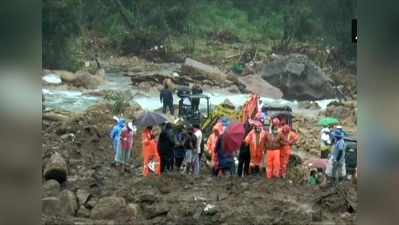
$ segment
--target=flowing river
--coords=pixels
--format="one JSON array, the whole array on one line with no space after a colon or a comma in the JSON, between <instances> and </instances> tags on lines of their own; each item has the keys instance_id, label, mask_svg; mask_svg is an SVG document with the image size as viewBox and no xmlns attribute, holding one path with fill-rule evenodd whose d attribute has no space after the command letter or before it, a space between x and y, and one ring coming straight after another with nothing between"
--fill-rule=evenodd
<instances>
[{"instance_id":1,"label":"flowing river","mask_svg":"<svg viewBox=\"0 0 399 225\"><path fill-rule=\"evenodd\" d=\"M45 99L45 104L46 110L51 110L56 109L75 112L80 112L84 111L89 107L103 101L103 97L93 94L94 93L109 90L129 91L134 96L132 100L140 105L145 110L154 110L163 107L159 99L159 93L146 93L141 90L137 90L131 85L130 78L120 74L110 73L105 74L106 83L93 90L71 90L58 86L59 82L57 75L51 74L44 76L42 79L54 84L44 85L42 89ZM211 105L217 105L228 99L236 106L240 106L248 99L249 95L247 94L233 94L215 89L204 93L209 96ZM299 109L297 101L290 101L282 99L274 99L264 96L260 98L264 104L283 105L289 105L295 112L311 116L318 113L319 110L311 110ZM315 101L321 106L321 110L325 109L328 103L335 99L328 99L326 100ZM206 102L201 102L201 107L206 107ZM177 102L177 96L175 96L175 105Z\"/></svg>"}]
</instances>

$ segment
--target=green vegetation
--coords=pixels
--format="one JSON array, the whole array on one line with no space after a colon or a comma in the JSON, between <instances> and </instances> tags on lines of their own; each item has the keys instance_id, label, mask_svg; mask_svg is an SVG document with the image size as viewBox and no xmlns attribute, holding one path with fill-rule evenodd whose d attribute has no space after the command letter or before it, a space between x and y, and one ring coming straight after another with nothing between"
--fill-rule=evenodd
<instances>
[{"instance_id":1,"label":"green vegetation","mask_svg":"<svg viewBox=\"0 0 399 225\"><path fill-rule=\"evenodd\" d=\"M125 111L128 106L129 108L129 102L132 98L132 97L129 92L113 91L107 91L104 97L105 100L111 102L112 106L112 111L113 115L117 115L118 116L123 112Z\"/></svg>"},{"instance_id":2,"label":"green vegetation","mask_svg":"<svg viewBox=\"0 0 399 225\"><path fill-rule=\"evenodd\" d=\"M166 57L175 54L200 58L204 56L212 58L226 57L232 49L241 49L247 46L254 45L268 53L272 51L285 53L300 43L315 46L321 49L327 47L334 49L345 59L352 59L355 55L355 50L350 40L351 20L355 15L355 0L331 0L327 1L311 0L178 0L43 0L43 63L45 67L75 70L83 65L83 60L92 59L95 55L110 53L117 55L142 55L152 47L164 45L167 52Z\"/></svg>"}]
</instances>

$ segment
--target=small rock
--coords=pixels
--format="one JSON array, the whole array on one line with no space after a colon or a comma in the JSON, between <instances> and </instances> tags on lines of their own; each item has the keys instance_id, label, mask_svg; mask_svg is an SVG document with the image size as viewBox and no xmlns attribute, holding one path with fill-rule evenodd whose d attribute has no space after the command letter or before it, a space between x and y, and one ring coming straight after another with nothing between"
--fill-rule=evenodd
<instances>
[{"instance_id":1,"label":"small rock","mask_svg":"<svg viewBox=\"0 0 399 225\"><path fill-rule=\"evenodd\" d=\"M139 209L139 205L133 203L129 203L131 204L128 204L127 209L127 213L128 217L132 218L136 218L138 215Z\"/></svg>"},{"instance_id":2,"label":"small rock","mask_svg":"<svg viewBox=\"0 0 399 225\"><path fill-rule=\"evenodd\" d=\"M86 203L90 196L90 193L87 191L83 189L79 189L76 193L80 205L84 205Z\"/></svg>"},{"instance_id":3,"label":"small rock","mask_svg":"<svg viewBox=\"0 0 399 225\"><path fill-rule=\"evenodd\" d=\"M46 197L42 199L42 213L46 214L47 215L56 215L60 214L60 200L56 197Z\"/></svg>"},{"instance_id":4,"label":"small rock","mask_svg":"<svg viewBox=\"0 0 399 225\"><path fill-rule=\"evenodd\" d=\"M77 216L80 217L89 218L90 216L90 210L82 206L81 206L78 211Z\"/></svg>"},{"instance_id":5,"label":"small rock","mask_svg":"<svg viewBox=\"0 0 399 225\"><path fill-rule=\"evenodd\" d=\"M115 197L111 196L113 197L105 197L99 200L91 212L91 218L96 219L112 219L117 218L117 216L126 212L126 203L124 198L119 197Z\"/></svg>"},{"instance_id":6,"label":"small rock","mask_svg":"<svg viewBox=\"0 0 399 225\"><path fill-rule=\"evenodd\" d=\"M60 185L57 181L52 179L45 182L45 183L42 187L42 196L45 197L55 197L59 194L60 190Z\"/></svg>"},{"instance_id":7,"label":"small rock","mask_svg":"<svg viewBox=\"0 0 399 225\"><path fill-rule=\"evenodd\" d=\"M68 215L73 216L75 215L78 208L77 200L75 194L72 192L68 190L65 190L61 192L59 198L60 198L61 206L62 209L61 210L63 213Z\"/></svg>"},{"instance_id":8,"label":"small rock","mask_svg":"<svg viewBox=\"0 0 399 225\"><path fill-rule=\"evenodd\" d=\"M249 185L250 184L246 182L242 182L240 185L244 188L247 188Z\"/></svg>"},{"instance_id":9,"label":"small rock","mask_svg":"<svg viewBox=\"0 0 399 225\"><path fill-rule=\"evenodd\" d=\"M207 204L203 211L204 211L204 214L207 215L211 215L211 216L216 214L217 212L216 206L211 204Z\"/></svg>"},{"instance_id":10,"label":"small rock","mask_svg":"<svg viewBox=\"0 0 399 225\"><path fill-rule=\"evenodd\" d=\"M95 199L91 198L91 199L87 201L84 205L86 208L91 209L95 207L93 206L95 206L97 201Z\"/></svg>"}]
</instances>

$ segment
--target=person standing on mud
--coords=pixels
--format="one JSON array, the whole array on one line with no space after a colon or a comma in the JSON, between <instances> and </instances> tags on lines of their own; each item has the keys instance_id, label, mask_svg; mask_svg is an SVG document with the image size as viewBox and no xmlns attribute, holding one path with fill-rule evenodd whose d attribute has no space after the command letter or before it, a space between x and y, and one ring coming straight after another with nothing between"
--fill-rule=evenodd
<instances>
[{"instance_id":1,"label":"person standing on mud","mask_svg":"<svg viewBox=\"0 0 399 225\"><path fill-rule=\"evenodd\" d=\"M245 141L243 141L240 147L239 157L238 170L238 176L242 177L245 176L249 175L250 157L250 151L249 146ZM251 127L247 120L247 122L244 125L245 130L245 134L244 139L245 140L246 137L251 130Z\"/></svg>"},{"instance_id":2,"label":"person standing on mud","mask_svg":"<svg viewBox=\"0 0 399 225\"><path fill-rule=\"evenodd\" d=\"M260 172L260 168L262 161L262 157L265 150L265 147L267 139L267 135L266 131L262 128L262 124L258 123L254 126L254 127L248 134L245 139L244 142L249 145L250 151L250 165L251 173L259 174Z\"/></svg>"},{"instance_id":3,"label":"person standing on mud","mask_svg":"<svg viewBox=\"0 0 399 225\"><path fill-rule=\"evenodd\" d=\"M158 147L160 158L160 170L161 174L165 172L165 168L168 172L170 172L172 168L173 158L173 153L175 142L174 144L174 139L172 133L172 127L170 123L166 123L161 132L159 136L158 143Z\"/></svg>"},{"instance_id":4,"label":"person standing on mud","mask_svg":"<svg viewBox=\"0 0 399 225\"><path fill-rule=\"evenodd\" d=\"M193 172L195 176L198 176L200 173L200 160L201 150L202 136L202 132L199 125L197 124L196 123L193 127L193 133L196 138L195 151L194 149L193 156L193 165L194 169Z\"/></svg>"},{"instance_id":5,"label":"person standing on mud","mask_svg":"<svg viewBox=\"0 0 399 225\"><path fill-rule=\"evenodd\" d=\"M119 166L119 164L123 164L122 157L122 150L121 141L122 129L123 129L125 125L125 121L116 117L113 118L117 121L116 125L113 128L110 135L112 139L112 142L114 150L114 161L112 165Z\"/></svg>"},{"instance_id":6,"label":"person standing on mud","mask_svg":"<svg viewBox=\"0 0 399 225\"><path fill-rule=\"evenodd\" d=\"M267 173L266 175L267 179L278 178L281 176L280 172L281 168L280 159L280 150L284 140L280 132L279 133L279 128L278 126L279 122L278 118L274 118L272 121L272 126L271 131L268 136L267 147L267 160L266 164L267 168Z\"/></svg>"},{"instance_id":7,"label":"person standing on mud","mask_svg":"<svg viewBox=\"0 0 399 225\"><path fill-rule=\"evenodd\" d=\"M132 150L133 142L133 137L135 130L135 126L134 128L132 122L129 122L127 127L123 128L122 131L121 137L122 143L122 162L123 168L122 166L122 171L128 172L128 162L130 158Z\"/></svg>"},{"instance_id":8,"label":"person standing on mud","mask_svg":"<svg viewBox=\"0 0 399 225\"><path fill-rule=\"evenodd\" d=\"M287 178L286 177L288 173L289 162L292 152L292 145L296 143L298 141L299 137L294 131L291 131L291 129L288 125L284 125L281 130L281 134L283 138L283 143L281 147L280 154L280 173L283 178Z\"/></svg>"},{"instance_id":9,"label":"person standing on mud","mask_svg":"<svg viewBox=\"0 0 399 225\"><path fill-rule=\"evenodd\" d=\"M175 167L177 171L180 171L185 155L185 149L184 147L186 135L182 127L178 127L178 130L176 134L176 145L174 149L174 159Z\"/></svg>"},{"instance_id":10,"label":"person standing on mud","mask_svg":"<svg viewBox=\"0 0 399 225\"><path fill-rule=\"evenodd\" d=\"M207 144L208 154L209 154L211 158L211 162L212 174L215 176L217 176L218 161L217 157L216 148L216 144L218 139L223 132L224 128L222 123L219 122L214 125L212 134L208 137Z\"/></svg>"},{"instance_id":11,"label":"person standing on mud","mask_svg":"<svg viewBox=\"0 0 399 225\"><path fill-rule=\"evenodd\" d=\"M344 134L340 131L338 130L334 132L334 136L336 140L332 154L333 165L332 172L332 177L335 181L337 183L341 180L342 180L344 176L345 156L345 151L346 145L344 141Z\"/></svg>"},{"instance_id":12,"label":"person standing on mud","mask_svg":"<svg viewBox=\"0 0 399 225\"><path fill-rule=\"evenodd\" d=\"M160 92L160 100L163 105L162 111L165 115L166 113L168 108L169 108L170 114L173 115L174 115L173 97L173 94L169 87L167 82L164 82L164 87Z\"/></svg>"},{"instance_id":13,"label":"person standing on mud","mask_svg":"<svg viewBox=\"0 0 399 225\"><path fill-rule=\"evenodd\" d=\"M188 128L187 130L187 134L184 145L185 149L184 169L184 172L188 174L190 173L194 173L193 156L195 150L196 142L196 137L193 132L193 128Z\"/></svg>"},{"instance_id":14,"label":"person standing on mud","mask_svg":"<svg viewBox=\"0 0 399 225\"><path fill-rule=\"evenodd\" d=\"M155 139L155 135L152 129L152 126L149 126L144 129L142 136L143 155L144 161L144 170L143 172L144 176L149 176L151 171L157 174L158 175L160 175L159 157L157 149L157 144ZM150 163L152 163L152 165L157 165L153 167L152 167Z\"/></svg>"}]
</instances>

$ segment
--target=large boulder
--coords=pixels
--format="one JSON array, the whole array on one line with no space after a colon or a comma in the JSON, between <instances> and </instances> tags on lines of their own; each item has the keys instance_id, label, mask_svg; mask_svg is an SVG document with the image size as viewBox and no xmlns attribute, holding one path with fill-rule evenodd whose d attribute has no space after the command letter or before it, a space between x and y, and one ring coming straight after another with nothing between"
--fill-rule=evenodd
<instances>
[{"instance_id":1,"label":"large boulder","mask_svg":"<svg viewBox=\"0 0 399 225\"><path fill-rule=\"evenodd\" d=\"M42 209L42 213L46 215L56 215L60 214L60 200L56 197L46 197L41 200Z\"/></svg>"},{"instance_id":2,"label":"large boulder","mask_svg":"<svg viewBox=\"0 0 399 225\"><path fill-rule=\"evenodd\" d=\"M125 215L127 210L125 199L120 197L116 197L110 196L112 197L105 197L99 200L91 212L91 218L96 219L113 219L118 217L118 215Z\"/></svg>"},{"instance_id":3,"label":"large boulder","mask_svg":"<svg viewBox=\"0 0 399 225\"><path fill-rule=\"evenodd\" d=\"M262 78L274 86L278 87L283 93L285 99L296 100L317 100L329 98L334 98L336 95L335 89L332 85L332 80L313 62L305 55L297 54L291 54L287 56L278 58L272 62L264 66L262 74Z\"/></svg>"},{"instance_id":4,"label":"large boulder","mask_svg":"<svg viewBox=\"0 0 399 225\"><path fill-rule=\"evenodd\" d=\"M76 197L74 193L68 190L65 190L60 193L59 197L61 205L61 211L62 211L64 215L68 215L73 216L75 215L78 209L78 203Z\"/></svg>"},{"instance_id":5,"label":"large boulder","mask_svg":"<svg viewBox=\"0 0 399 225\"><path fill-rule=\"evenodd\" d=\"M58 181L52 179L47 181L46 181L42 187L42 196L45 197L54 197L58 195L60 191L60 183L59 185Z\"/></svg>"},{"instance_id":6,"label":"large boulder","mask_svg":"<svg viewBox=\"0 0 399 225\"><path fill-rule=\"evenodd\" d=\"M67 178L67 164L65 160L61 155L60 153L56 152L50 157L50 158L46 165L45 164L44 175L45 179L48 180L53 179L61 183L65 182Z\"/></svg>"}]
</instances>

